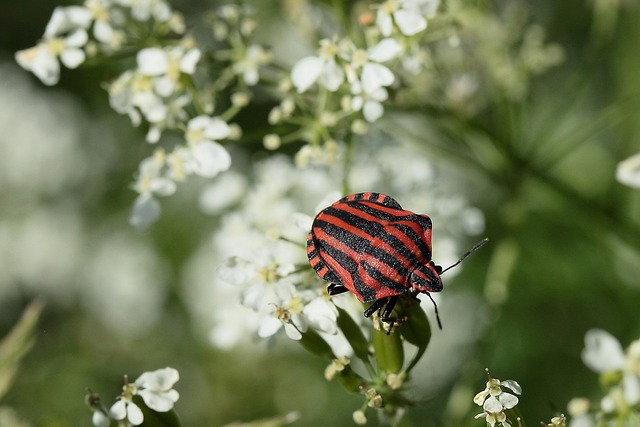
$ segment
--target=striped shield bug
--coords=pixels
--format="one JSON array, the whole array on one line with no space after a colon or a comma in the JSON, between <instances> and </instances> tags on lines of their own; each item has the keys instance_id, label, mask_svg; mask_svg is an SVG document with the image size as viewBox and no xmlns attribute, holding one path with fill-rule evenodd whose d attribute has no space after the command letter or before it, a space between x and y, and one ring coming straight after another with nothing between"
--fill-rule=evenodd
<instances>
[{"instance_id":1,"label":"striped shield bug","mask_svg":"<svg viewBox=\"0 0 640 427\"><path fill-rule=\"evenodd\" d=\"M432 221L428 216L405 210L391 197L380 193L366 192L346 196L319 212L313 222L307 241L307 254L311 265L320 277L329 282L328 293L334 295L350 291L363 303L374 302L364 312L365 318L380 310L382 322L394 323L392 312L400 295L424 293L431 297L430 292L440 292L443 288L441 274L460 263L465 257L488 241L483 239L453 265L444 270L432 260Z\"/></svg>"}]
</instances>

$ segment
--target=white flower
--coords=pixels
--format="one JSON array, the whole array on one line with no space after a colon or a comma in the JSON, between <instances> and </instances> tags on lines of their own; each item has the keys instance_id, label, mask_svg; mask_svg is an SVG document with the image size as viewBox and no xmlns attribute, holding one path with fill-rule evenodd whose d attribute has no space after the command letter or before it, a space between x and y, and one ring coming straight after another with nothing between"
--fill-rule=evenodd
<instances>
[{"instance_id":1,"label":"white flower","mask_svg":"<svg viewBox=\"0 0 640 427\"><path fill-rule=\"evenodd\" d=\"M370 93L368 93L362 90L362 86L358 80L351 83L351 93L354 95L351 101L351 109L354 111L358 111L362 110L363 117L369 122L374 122L383 116L384 110L382 103L388 99L388 93L385 88L381 87Z\"/></svg>"},{"instance_id":2,"label":"white flower","mask_svg":"<svg viewBox=\"0 0 640 427\"><path fill-rule=\"evenodd\" d=\"M379 6L376 18L376 22L382 34L386 37L390 36L393 31L393 23L395 23L402 34L409 36L415 35L427 28L427 18L433 16L439 5L439 0L387 0Z\"/></svg>"},{"instance_id":3,"label":"white flower","mask_svg":"<svg viewBox=\"0 0 640 427\"><path fill-rule=\"evenodd\" d=\"M185 138L189 146L190 151L184 159L186 171L194 173L203 177L211 178L228 169L231 164L231 157L225 148L215 140L226 139L230 133L230 128L228 124L220 119L202 115L190 120L185 133Z\"/></svg>"},{"instance_id":4,"label":"white flower","mask_svg":"<svg viewBox=\"0 0 640 427\"><path fill-rule=\"evenodd\" d=\"M482 406L484 412L480 414L476 415L476 419L485 416L487 423L493 426L500 422L504 426L510 425L507 420L504 411L512 408L516 406L518 402L518 397L511 393L503 391L502 387L506 387L516 394L521 394L522 390L520 386L516 381L510 380L501 381L501 380L492 378L486 384L486 388L475 396L473 400L477 405Z\"/></svg>"},{"instance_id":5,"label":"white flower","mask_svg":"<svg viewBox=\"0 0 640 427\"><path fill-rule=\"evenodd\" d=\"M195 72L195 68L201 56L201 52L198 48L193 48L187 51L181 46L177 46L172 48L145 48L138 52L137 57L138 70L143 75L154 77L154 90L159 96L167 97L174 93L177 84L181 74L186 74L190 75Z\"/></svg>"},{"instance_id":6,"label":"white flower","mask_svg":"<svg viewBox=\"0 0 640 427\"><path fill-rule=\"evenodd\" d=\"M194 118L189 121L185 135L187 142L195 145L202 142L219 140L227 138L230 132L230 129L227 123L220 119L204 115L202 115Z\"/></svg>"},{"instance_id":7,"label":"white flower","mask_svg":"<svg viewBox=\"0 0 640 427\"><path fill-rule=\"evenodd\" d=\"M119 400L110 408L110 416L114 419L120 421L126 420L129 424L136 425L140 425L145 420L142 411L133 401L133 397L137 395L141 396L147 406L152 409L159 412L166 412L172 409L174 404L179 398L178 392L172 389L173 385L179 380L179 373L174 369L169 367L151 372L145 372L132 384L125 382L123 389L123 393L119 396Z\"/></svg>"},{"instance_id":8,"label":"white flower","mask_svg":"<svg viewBox=\"0 0 640 427\"><path fill-rule=\"evenodd\" d=\"M585 336L585 348L582 353L583 362L591 369L598 373L622 372L622 381L610 390L608 395L603 398L602 403L603 409L607 412L612 412L621 407L636 405L640 400L640 379L636 370L640 352L640 345L635 342L629 347L626 356L621 345L617 339L606 331L598 329L594 329L587 332ZM625 412L623 407L620 412Z\"/></svg>"},{"instance_id":9,"label":"white flower","mask_svg":"<svg viewBox=\"0 0 640 427\"><path fill-rule=\"evenodd\" d=\"M351 55L351 59L347 73L347 77L350 83L359 81L363 91L370 94L381 88L392 85L395 81L395 76L391 70L386 66L379 63L388 61L396 57L403 50L396 41L389 39L384 39L375 46L366 51L357 48Z\"/></svg>"},{"instance_id":10,"label":"white flower","mask_svg":"<svg viewBox=\"0 0 640 427\"><path fill-rule=\"evenodd\" d=\"M15 58L19 65L25 69L32 72L46 85L54 85L59 81L60 71L60 66L58 62L58 58L68 68L72 69L78 67L86 58L84 51L81 49L86 43L89 37L84 29L79 29L64 38L56 37L44 40L34 47L16 52Z\"/></svg>"},{"instance_id":11,"label":"white flower","mask_svg":"<svg viewBox=\"0 0 640 427\"><path fill-rule=\"evenodd\" d=\"M156 150L154 155L143 160L140 164L138 178L134 185L135 190L142 195L151 195L168 196L172 194L176 191L176 183L162 174L166 164L166 157L163 150Z\"/></svg>"},{"instance_id":12,"label":"white flower","mask_svg":"<svg viewBox=\"0 0 640 427\"><path fill-rule=\"evenodd\" d=\"M309 56L301 59L293 66L291 74L291 79L298 92L302 93L309 89L312 85L318 81L330 91L335 92L343 82L345 78L345 74L340 65L335 61L340 51L340 47L335 43L327 39L320 40L319 56Z\"/></svg>"},{"instance_id":13,"label":"white flower","mask_svg":"<svg viewBox=\"0 0 640 427\"><path fill-rule=\"evenodd\" d=\"M259 68L260 66L269 62L271 57L268 51L259 45L254 44L249 46L246 50L244 58L238 61L233 64L233 69L236 74L242 75L244 81L247 85L252 86L256 85L259 80Z\"/></svg>"},{"instance_id":14,"label":"white flower","mask_svg":"<svg viewBox=\"0 0 640 427\"><path fill-rule=\"evenodd\" d=\"M96 39L111 49L115 49L121 46L125 39L125 33L121 30L114 28L122 18L118 19L119 15L115 11L112 4L112 0L84 0L84 7L91 13L93 20L93 34Z\"/></svg>"},{"instance_id":15,"label":"white flower","mask_svg":"<svg viewBox=\"0 0 640 427\"><path fill-rule=\"evenodd\" d=\"M60 67L58 59L68 68L73 69L77 67L85 60L86 56L82 48L86 45L88 38L86 30L91 24L91 13L83 7L76 6L56 7L45 29L43 40L34 47L16 52L15 58L19 65L25 69L32 72L46 85L54 85L59 81Z\"/></svg>"},{"instance_id":16,"label":"white flower","mask_svg":"<svg viewBox=\"0 0 640 427\"><path fill-rule=\"evenodd\" d=\"M640 188L640 152L634 155L619 163L616 169L616 179L621 183L634 188Z\"/></svg>"},{"instance_id":17,"label":"white flower","mask_svg":"<svg viewBox=\"0 0 640 427\"><path fill-rule=\"evenodd\" d=\"M178 371L169 367L151 372L145 372L135 381L135 385L139 388L137 394L141 396L148 407L159 412L166 412L172 409L174 404L179 399L179 393L173 389L174 384L179 380L179 375Z\"/></svg>"},{"instance_id":18,"label":"white flower","mask_svg":"<svg viewBox=\"0 0 640 427\"><path fill-rule=\"evenodd\" d=\"M165 155L163 150L156 150L154 155L142 161L139 167L139 175L133 187L139 194L134 203L129 220L130 225L138 229L144 229L149 225L157 220L160 214L160 204L154 196L168 196L172 194L176 191L176 185L174 181L162 175L165 168Z\"/></svg>"}]
</instances>

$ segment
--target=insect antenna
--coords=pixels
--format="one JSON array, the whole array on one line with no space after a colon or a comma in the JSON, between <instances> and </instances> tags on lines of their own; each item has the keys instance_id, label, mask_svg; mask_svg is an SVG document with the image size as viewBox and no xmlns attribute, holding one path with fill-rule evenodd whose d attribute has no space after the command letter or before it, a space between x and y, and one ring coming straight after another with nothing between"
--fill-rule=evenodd
<instances>
[{"instance_id":1,"label":"insect antenna","mask_svg":"<svg viewBox=\"0 0 640 427\"><path fill-rule=\"evenodd\" d=\"M425 292L432 302L434 306L435 312L436 317L439 329L442 330L442 325L441 320L439 314L437 305L435 301L429 292Z\"/></svg>"},{"instance_id":2,"label":"insect antenna","mask_svg":"<svg viewBox=\"0 0 640 427\"><path fill-rule=\"evenodd\" d=\"M465 258L485 244L489 241L488 237L484 238L484 239L477 243L469 250L456 262L450 266L440 272L440 274L444 274L443 273L460 264Z\"/></svg>"}]
</instances>

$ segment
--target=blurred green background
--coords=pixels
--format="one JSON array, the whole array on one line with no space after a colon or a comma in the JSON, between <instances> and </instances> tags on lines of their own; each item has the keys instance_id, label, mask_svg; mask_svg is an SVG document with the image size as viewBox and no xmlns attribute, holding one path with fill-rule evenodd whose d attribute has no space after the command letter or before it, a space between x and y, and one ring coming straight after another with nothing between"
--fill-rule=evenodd
<instances>
[{"instance_id":1,"label":"blurred green background","mask_svg":"<svg viewBox=\"0 0 640 427\"><path fill-rule=\"evenodd\" d=\"M123 373L131 376L169 365L180 371L178 412L186 425L213 426L300 411L300 426L352 426L351 413L362 404L359 395L346 395L337 383L327 383L321 375L326 364L283 338L269 343L250 337L236 349L216 350L208 342L206 329L185 299L184 285L194 256L201 256L217 220L197 212L195 187L163 201L163 218L146 234L131 230L126 222L135 194L128 188L139 161L149 153L143 133L109 108L107 94L97 83L112 71L98 66L63 72L60 85L47 89L13 62L13 52L32 46L40 37L57 1L2 2L0 19L0 336L8 332L27 303L38 296L46 302L33 349L26 357L10 391L0 401L36 426L90 426L90 414L83 401L86 386L101 394L107 403L120 392ZM545 28L548 39L564 47L566 60L534 82L530 95L522 103L496 103L475 119L461 119L455 128L428 110L412 113L416 127L398 135L415 140L431 135L424 148L433 161L459 174L459 192L484 212L490 244L472 256L454 280L451 301L465 297L485 320L479 339L459 345L460 366L408 414L414 426L480 426L470 399L484 387L486 366L496 378L517 380L523 387L520 409L531 424L563 411L572 396L598 396L598 379L580 361L584 332L595 327L607 329L625 345L640 336L640 192L614 181L615 164L640 150L640 9L635 1L611 2L611 16L595 13L586 0L528 2L534 20ZM189 19L216 4L212 2L180 0L171 4ZM426 364L416 378L416 390L429 389L430 375L442 368ZM431 346L455 332L445 326ZM442 309L455 314L456 305L445 300ZM273 12L286 3L269 2ZM276 17L263 9L261 20ZM258 150L259 139L246 150ZM219 302L209 301L211 312Z\"/></svg>"}]
</instances>

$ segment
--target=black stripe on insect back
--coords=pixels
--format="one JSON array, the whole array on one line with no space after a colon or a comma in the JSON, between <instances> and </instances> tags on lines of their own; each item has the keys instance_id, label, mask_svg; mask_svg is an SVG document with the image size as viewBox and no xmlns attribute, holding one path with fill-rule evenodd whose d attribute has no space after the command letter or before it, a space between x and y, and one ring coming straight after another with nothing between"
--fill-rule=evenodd
<instances>
[{"instance_id":1,"label":"black stripe on insect back","mask_svg":"<svg viewBox=\"0 0 640 427\"><path fill-rule=\"evenodd\" d=\"M400 216L396 216L380 208L390 209L382 205L379 207L372 203L368 204L362 203L346 203L351 208L356 209L362 212L384 221L394 221L404 217Z\"/></svg>"},{"instance_id":2,"label":"black stripe on insect back","mask_svg":"<svg viewBox=\"0 0 640 427\"><path fill-rule=\"evenodd\" d=\"M382 248L372 245L370 240L359 236L355 234L350 230L328 222L318 219L317 223L327 234L331 235L357 253L365 253L394 269L401 275L406 277L409 273L404 264L393 254ZM376 224L378 231L382 231L382 225ZM370 235L366 230L360 230Z\"/></svg>"},{"instance_id":3,"label":"black stripe on insect back","mask_svg":"<svg viewBox=\"0 0 640 427\"><path fill-rule=\"evenodd\" d=\"M405 292L408 288L402 284L393 281L386 276L375 267L365 261L361 261L361 265L362 267L368 275L380 283L384 287L392 289L401 293Z\"/></svg>"},{"instance_id":4,"label":"black stripe on insect back","mask_svg":"<svg viewBox=\"0 0 640 427\"><path fill-rule=\"evenodd\" d=\"M425 243L422 236L416 232L413 228L406 224L400 223L392 223L391 225L406 235L409 239L415 243L418 249L426 260L431 260L432 253Z\"/></svg>"},{"instance_id":5,"label":"black stripe on insect back","mask_svg":"<svg viewBox=\"0 0 640 427\"><path fill-rule=\"evenodd\" d=\"M419 262L412 248L407 247L404 243L394 236L384 232L382 225L376 222L373 222L359 216L357 214L332 207L325 209L325 213L340 219L356 228L362 230L375 237L379 237L386 243L395 249L412 264ZM397 221L403 221L416 222L426 228L431 228L431 221L426 218L413 214L401 216L395 216L361 204L348 205L359 210L368 213L378 213L380 219L387 220L395 227L407 236L410 240L414 241L420 252L424 255L428 254L428 260L432 255L422 240L422 236L418 235L412 228L406 225L402 225Z\"/></svg>"},{"instance_id":6,"label":"black stripe on insect back","mask_svg":"<svg viewBox=\"0 0 640 427\"><path fill-rule=\"evenodd\" d=\"M358 272L358 264L346 253L319 239L316 239L316 246L319 250L335 260L339 264L345 268L351 274L355 291L361 296L364 301L370 301L375 299L375 291L364 284Z\"/></svg>"}]
</instances>

